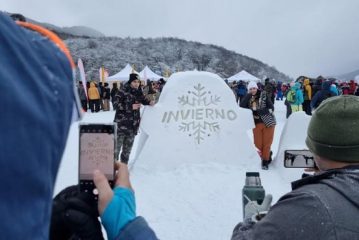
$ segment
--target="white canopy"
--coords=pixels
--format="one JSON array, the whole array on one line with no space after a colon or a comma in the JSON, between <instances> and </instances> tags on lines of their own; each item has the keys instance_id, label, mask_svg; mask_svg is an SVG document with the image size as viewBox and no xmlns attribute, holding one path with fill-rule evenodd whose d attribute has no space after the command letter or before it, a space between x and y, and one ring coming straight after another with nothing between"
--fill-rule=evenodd
<instances>
[{"instance_id":1,"label":"white canopy","mask_svg":"<svg viewBox=\"0 0 359 240\"><path fill-rule=\"evenodd\" d=\"M260 79L251 74L244 70L243 70L238 73L234 75L229 78L228 77L228 82L239 81L239 80L246 81L252 81L259 82L260 80Z\"/></svg>"},{"instance_id":2,"label":"white canopy","mask_svg":"<svg viewBox=\"0 0 359 240\"><path fill-rule=\"evenodd\" d=\"M141 81L142 80L148 80L146 79L155 80L159 80L161 78L165 78L155 73L147 66L145 66L145 68L139 73Z\"/></svg>"},{"instance_id":3,"label":"white canopy","mask_svg":"<svg viewBox=\"0 0 359 240\"><path fill-rule=\"evenodd\" d=\"M138 75L138 72L134 71L130 64L127 64L122 70L114 75L107 77L106 81L110 82L113 81L128 81L129 79L129 75L132 73L137 73Z\"/></svg>"}]
</instances>

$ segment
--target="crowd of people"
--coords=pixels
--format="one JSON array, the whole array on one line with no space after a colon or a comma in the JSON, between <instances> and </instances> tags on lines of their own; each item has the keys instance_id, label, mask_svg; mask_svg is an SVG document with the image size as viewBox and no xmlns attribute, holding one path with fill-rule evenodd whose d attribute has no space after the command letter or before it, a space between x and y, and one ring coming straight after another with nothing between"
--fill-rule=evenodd
<instances>
[{"instance_id":1,"label":"crowd of people","mask_svg":"<svg viewBox=\"0 0 359 240\"><path fill-rule=\"evenodd\" d=\"M283 101L287 108L286 118L287 118L294 112L303 111L310 116L325 99L335 96L342 95L359 95L359 88L353 79L348 84L335 79L326 79L320 76L316 79L301 76L295 81L288 83L271 81L268 77L264 81L264 85L260 82L255 82L235 81L228 84L232 90L240 107L252 109L255 126L253 130L254 143L261 157L262 169L267 170L272 160L272 154L271 147L273 140L276 121L274 113L274 101ZM163 79L156 81L147 80L146 82L140 80L138 75L134 73L129 75L129 80L123 83L118 87L116 81L112 86L111 91L107 82L103 83L89 82L86 95L82 82L78 82L78 91L84 111L90 106L91 112L106 111L110 110L109 99L111 101L113 108L116 112L114 121L118 124L117 155L121 153L120 160L127 164L134 140L138 130L140 119L140 114L139 109L141 104L144 105L155 104L158 100L165 83ZM130 85L135 77L138 82L138 86L134 87ZM125 105L136 104L133 109Z\"/></svg>"},{"instance_id":2,"label":"crowd of people","mask_svg":"<svg viewBox=\"0 0 359 240\"><path fill-rule=\"evenodd\" d=\"M163 87L165 83L164 79L160 79L156 81L147 80L146 84L141 81L139 75L135 73L131 73L129 76L129 80L125 82L118 87L117 82L114 82L110 90L109 85L106 81L105 83L93 81L87 84L85 91L82 81L78 81L77 86L78 94L80 98L83 111L87 113L87 106L89 106L91 112L108 111L110 110L110 100L114 111L116 111L114 121L117 125L117 131L116 152L117 160L119 160L123 163L128 164L129 158L135 138L139 129L140 121L140 109L141 105L149 105L153 106L158 100Z\"/></svg>"},{"instance_id":3,"label":"crowd of people","mask_svg":"<svg viewBox=\"0 0 359 240\"><path fill-rule=\"evenodd\" d=\"M273 103L276 101L283 101L287 107L287 119L292 112L305 111L306 114L311 115L324 99L334 96L345 95L354 95L359 96L359 91L358 84L355 80L343 81L333 78L326 78L319 76L316 78L309 78L304 76L300 76L295 81L286 83L281 81L272 81L268 78L265 79L264 85L260 82L257 83L260 91L264 90ZM242 81L235 81L228 84L232 90L239 104L248 91L248 82L240 80Z\"/></svg>"},{"instance_id":4,"label":"crowd of people","mask_svg":"<svg viewBox=\"0 0 359 240\"><path fill-rule=\"evenodd\" d=\"M295 81L288 83L270 81L269 77L264 80L264 85L260 82L257 83L253 81L247 82L241 81L228 84L232 90L240 107L251 109L253 113L255 128L253 129L254 143L261 157L262 163L262 169L267 170L269 165L272 161L272 154L271 147L273 140L276 121L274 113L274 101L283 101L287 108L286 118L287 118L294 112L303 111L310 116L317 109L323 101L330 97L342 95L354 95L359 96L359 89L358 85L354 80L350 80L349 84L335 79L326 79L320 76L316 79L312 79L302 76Z\"/></svg>"},{"instance_id":5,"label":"crowd of people","mask_svg":"<svg viewBox=\"0 0 359 240\"><path fill-rule=\"evenodd\" d=\"M23 17L14 16L16 23L8 16L0 12L0 51L3 55L0 59L0 85L5 94L2 96L4 111L0 126L1 159L0 164L1 179L5 190L1 192L0 203L0 212L4 220L0 226L0 231L2 239L103 239L101 224L105 228L108 239L155 240L157 236L143 217L137 216L134 192L129 177L127 165L120 162L116 164L115 189L111 189L105 175L97 169L93 174L93 180L99 194L98 203L87 193L79 192L77 185L62 190L53 200L54 184L66 143L71 123L81 115L78 97L74 89L73 69L75 65L68 50L61 40L46 30L34 24L28 24L23 21ZM330 97L316 106L313 102L317 92L313 96L310 103L315 109L308 128L306 142L309 149L313 154L317 167L314 174L292 183L293 190L282 197L271 208L269 196L260 206L255 200L247 203L244 221L238 224L233 231L232 240L269 239L359 239L359 221L355 220L359 213L358 195L359 191L359 102L358 96L348 95L342 91L343 96ZM249 93L243 96L241 102L242 106L253 110L253 115L262 129L275 126L275 121L272 117L274 97L256 83L251 82L247 85ZM152 100L142 98L139 103L134 102L139 91L139 83L138 76L133 75L129 77L129 90L115 94L114 104L120 115L124 109L137 111L140 104L153 104ZM257 223L252 219L258 209L267 210L267 215ZM93 101L99 99L99 90L93 85L94 95ZM302 87L299 81L293 85L298 93ZM268 150L263 150L264 160L268 160ZM124 105L119 103L122 98L131 104ZM325 97L324 93L318 97Z\"/></svg>"},{"instance_id":6,"label":"crowd of people","mask_svg":"<svg viewBox=\"0 0 359 240\"><path fill-rule=\"evenodd\" d=\"M111 89L108 82L103 83L98 81L87 82L85 87L82 81L77 81L77 88L81 103L82 108L84 112L91 111L92 113L102 111L109 111L111 107L110 102L113 106L115 99L115 97L118 92L127 88L128 81L122 82L113 82ZM163 87L165 85L166 81L162 78L157 81L151 80L148 79L146 82L140 80L140 84L139 88L148 100L151 101L158 102L159 97Z\"/></svg>"}]
</instances>

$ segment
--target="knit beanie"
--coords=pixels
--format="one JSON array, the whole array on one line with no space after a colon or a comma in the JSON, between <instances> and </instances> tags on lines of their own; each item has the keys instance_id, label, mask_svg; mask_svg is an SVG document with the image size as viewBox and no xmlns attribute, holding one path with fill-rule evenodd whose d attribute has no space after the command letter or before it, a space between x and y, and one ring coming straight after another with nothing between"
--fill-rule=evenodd
<instances>
[{"instance_id":1,"label":"knit beanie","mask_svg":"<svg viewBox=\"0 0 359 240\"><path fill-rule=\"evenodd\" d=\"M254 88L258 89L257 83L253 81L250 81L248 84L247 89L248 87L248 90L252 88Z\"/></svg>"},{"instance_id":2,"label":"knit beanie","mask_svg":"<svg viewBox=\"0 0 359 240\"><path fill-rule=\"evenodd\" d=\"M341 96L331 97L321 103L321 105L317 108L310 121L307 132L306 143L310 151L319 156L332 160L351 163L359 163L359 96L343 95Z\"/></svg>"},{"instance_id":3,"label":"knit beanie","mask_svg":"<svg viewBox=\"0 0 359 240\"><path fill-rule=\"evenodd\" d=\"M132 84L130 83L135 80L140 80L138 74L134 73L131 73L129 76L128 84Z\"/></svg>"}]
</instances>

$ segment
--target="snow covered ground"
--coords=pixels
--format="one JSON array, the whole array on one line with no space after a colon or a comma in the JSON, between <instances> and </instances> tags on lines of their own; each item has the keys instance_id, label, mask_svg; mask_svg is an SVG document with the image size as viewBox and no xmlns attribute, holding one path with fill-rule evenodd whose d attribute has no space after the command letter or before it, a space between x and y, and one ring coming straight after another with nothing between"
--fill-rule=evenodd
<instances>
[{"instance_id":1,"label":"snow covered ground","mask_svg":"<svg viewBox=\"0 0 359 240\"><path fill-rule=\"evenodd\" d=\"M131 173L131 180L136 193L137 214L145 217L160 239L179 240L203 239L207 240L230 239L234 226L242 220L242 190L245 180L245 172L250 171L259 171L265 191L273 195L273 202L277 201L279 197L290 190L290 182L301 177L302 169L284 169L282 159L276 159L275 163L271 165L268 171L261 170L260 163L251 161L234 164L224 164L217 162L202 164L187 163L166 171L148 168L134 167ZM78 123L74 123L71 127L67 144L59 171L55 188L55 194L68 185L77 184L78 166ZM281 134L286 122L285 113L285 106L283 101L275 101L275 113L277 120L274 141L272 147L275 157L278 152ZM86 113L82 122L93 123L103 123L112 122L114 117L114 111L95 113ZM300 148L304 144L303 140L306 130L301 124L293 123L293 127L285 127L300 135L292 134L285 137L292 140L301 142L296 147ZM166 138L164 137L162 146L166 146ZM135 141L133 152L135 152L137 145ZM298 120L306 118L300 115ZM147 151L147 158L151 158ZM131 154L130 160L135 155ZM251 136L250 130L247 136ZM157 164L166 164L160 162Z\"/></svg>"}]
</instances>

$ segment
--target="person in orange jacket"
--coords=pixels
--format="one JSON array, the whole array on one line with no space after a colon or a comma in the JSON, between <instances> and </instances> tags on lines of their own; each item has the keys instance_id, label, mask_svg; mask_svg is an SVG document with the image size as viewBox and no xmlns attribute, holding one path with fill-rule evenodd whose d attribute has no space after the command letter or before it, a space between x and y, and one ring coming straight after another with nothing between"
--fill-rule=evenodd
<instances>
[{"instance_id":1,"label":"person in orange jacket","mask_svg":"<svg viewBox=\"0 0 359 240\"><path fill-rule=\"evenodd\" d=\"M310 84L310 82L308 78L305 78L303 84L303 94L304 96L303 109L306 113L307 115L311 115L311 109L310 104L312 97L312 88Z\"/></svg>"},{"instance_id":2,"label":"person in orange jacket","mask_svg":"<svg viewBox=\"0 0 359 240\"><path fill-rule=\"evenodd\" d=\"M98 90L94 82L91 82L90 84L90 88L88 89L89 105L91 112L99 112L100 100L100 95Z\"/></svg>"}]
</instances>

